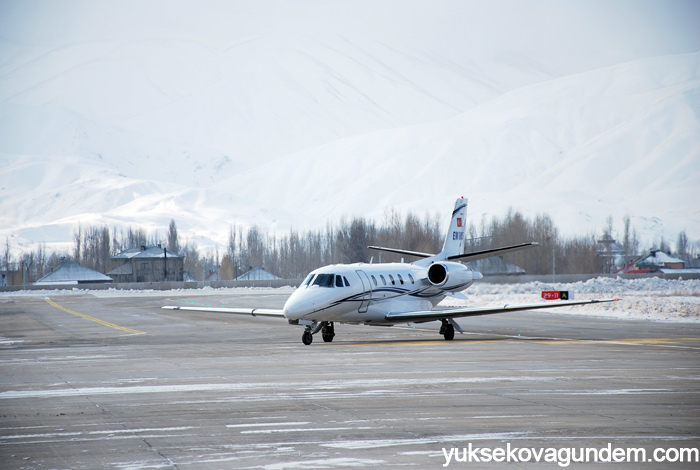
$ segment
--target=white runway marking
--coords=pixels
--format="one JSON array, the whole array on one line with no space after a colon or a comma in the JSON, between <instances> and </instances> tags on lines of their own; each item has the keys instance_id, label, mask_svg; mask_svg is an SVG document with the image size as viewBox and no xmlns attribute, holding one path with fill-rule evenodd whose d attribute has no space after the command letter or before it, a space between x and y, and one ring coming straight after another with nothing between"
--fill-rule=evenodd
<instances>
[{"instance_id":1,"label":"white runway marking","mask_svg":"<svg viewBox=\"0 0 700 470\"><path fill-rule=\"evenodd\" d=\"M313 383L304 382L294 383L245 383L211 384L153 385L128 386L120 387L91 387L69 388L50 390L25 390L0 392L0 399L33 398L49 398L79 396L137 394L197 392L214 391L218 392L233 391L262 390L266 389L281 390L287 393L291 390L296 390L295 394L300 393L307 393L317 390L322 391L317 393L325 393L334 390L342 390L358 388L365 389L373 389L369 393L375 393L379 387L412 387L425 384L429 386L440 385L504 382L547 382L567 379L563 377L540 378L526 377L454 377L452 378L423 378L321 381ZM384 389L380 393L391 393L396 391Z\"/></svg>"}]
</instances>

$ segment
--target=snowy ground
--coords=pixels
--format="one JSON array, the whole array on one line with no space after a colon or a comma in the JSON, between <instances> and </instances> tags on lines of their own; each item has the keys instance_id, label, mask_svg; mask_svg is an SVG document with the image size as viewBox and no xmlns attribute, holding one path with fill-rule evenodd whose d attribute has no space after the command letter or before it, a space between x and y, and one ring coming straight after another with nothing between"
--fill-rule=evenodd
<instances>
[{"instance_id":1,"label":"snowy ground","mask_svg":"<svg viewBox=\"0 0 700 470\"><path fill-rule=\"evenodd\" d=\"M644 320L675 322L700 322L700 280L666 280L658 278L627 280L620 278L596 278L585 282L567 283L547 283L537 282L518 284L493 284L478 282L464 292L469 297L466 301L448 298L441 304L447 306L481 306L530 303L541 301L541 290L569 291L576 300L590 299L619 298L619 302L552 309L558 313L579 314L634 320ZM262 294L269 293L270 288L216 288L207 287L199 289L179 289L168 291L146 290L90 290L74 288L63 290L37 290L0 293L0 298L30 296L41 297L67 295L92 295L97 297L134 296L164 297L210 295L233 295L237 292L249 294L258 292ZM293 292L293 287L273 289L278 293Z\"/></svg>"},{"instance_id":2,"label":"snowy ground","mask_svg":"<svg viewBox=\"0 0 700 470\"><path fill-rule=\"evenodd\" d=\"M666 280L658 278L651 278L628 280L620 278L613 279L601 277L584 282L568 283L548 283L536 282L520 284L497 284L481 283L475 284L464 293L468 296L467 302L448 298L442 304L451 306L466 305L489 305L531 303L541 300L541 292L546 290L569 291L575 300L614 298L619 298L620 302L616 302L552 309L558 313L582 314L633 320L643 319L657 321L690 322L700 322L700 280Z\"/></svg>"}]
</instances>

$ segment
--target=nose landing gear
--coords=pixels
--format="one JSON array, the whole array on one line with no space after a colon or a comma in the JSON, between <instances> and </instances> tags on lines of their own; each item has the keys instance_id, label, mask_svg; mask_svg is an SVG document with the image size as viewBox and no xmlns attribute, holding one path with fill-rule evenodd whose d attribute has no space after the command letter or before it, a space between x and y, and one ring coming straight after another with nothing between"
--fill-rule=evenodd
<instances>
[{"instance_id":1,"label":"nose landing gear","mask_svg":"<svg viewBox=\"0 0 700 470\"><path fill-rule=\"evenodd\" d=\"M311 331L305 330L302 335L302 340L303 344L308 345L310 345L312 343L313 339L312 333L310 332Z\"/></svg>"},{"instance_id":2,"label":"nose landing gear","mask_svg":"<svg viewBox=\"0 0 700 470\"><path fill-rule=\"evenodd\" d=\"M315 322L312 324L306 326L305 330L302 335L302 340L303 344L308 345L312 344L313 340L313 335L320 331L321 331L324 342L331 342L335 335L334 330L334 326L333 322L322 322L319 324Z\"/></svg>"}]
</instances>

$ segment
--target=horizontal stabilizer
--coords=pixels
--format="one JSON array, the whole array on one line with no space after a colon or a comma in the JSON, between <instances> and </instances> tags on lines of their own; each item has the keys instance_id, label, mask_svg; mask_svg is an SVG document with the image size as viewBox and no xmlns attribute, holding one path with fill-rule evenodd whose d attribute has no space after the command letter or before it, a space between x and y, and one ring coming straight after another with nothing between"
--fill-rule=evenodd
<instances>
[{"instance_id":1,"label":"horizontal stabilizer","mask_svg":"<svg viewBox=\"0 0 700 470\"><path fill-rule=\"evenodd\" d=\"M434 256L434 254L425 253L399 249L390 248L375 246L368 246L368 248L373 250L384 251L412 256L423 258Z\"/></svg>"},{"instance_id":2,"label":"horizontal stabilizer","mask_svg":"<svg viewBox=\"0 0 700 470\"><path fill-rule=\"evenodd\" d=\"M480 251L457 255L449 256L446 260L459 260L463 262L468 262L488 258L526 249L538 247L540 246L537 242L530 242L511 246L503 247Z\"/></svg>"},{"instance_id":3,"label":"horizontal stabilizer","mask_svg":"<svg viewBox=\"0 0 700 470\"><path fill-rule=\"evenodd\" d=\"M459 260L464 262L468 262L491 257L498 256L509 253L526 249L538 247L540 245L536 242L531 242L510 246L497 248L469 253L449 256L445 260ZM369 249L384 251L422 258L426 258L436 256L433 254L385 247L373 246L368 246Z\"/></svg>"}]
</instances>

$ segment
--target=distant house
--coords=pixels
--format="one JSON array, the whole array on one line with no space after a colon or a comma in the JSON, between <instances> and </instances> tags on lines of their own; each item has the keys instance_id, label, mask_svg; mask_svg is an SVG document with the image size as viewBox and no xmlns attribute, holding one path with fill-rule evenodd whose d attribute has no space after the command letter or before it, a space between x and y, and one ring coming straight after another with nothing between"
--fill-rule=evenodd
<instances>
[{"instance_id":1,"label":"distant house","mask_svg":"<svg viewBox=\"0 0 700 470\"><path fill-rule=\"evenodd\" d=\"M639 274L658 272L669 272L681 270L690 272L684 269L685 265L683 260L674 257L660 250L651 250L649 254L631 263L616 272L618 273Z\"/></svg>"},{"instance_id":2,"label":"distant house","mask_svg":"<svg viewBox=\"0 0 700 470\"><path fill-rule=\"evenodd\" d=\"M660 250L652 250L649 254L634 263L636 268L640 270L648 270L649 273L663 269L683 269L685 264L683 260L674 257Z\"/></svg>"},{"instance_id":3,"label":"distant house","mask_svg":"<svg viewBox=\"0 0 700 470\"><path fill-rule=\"evenodd\" d=\"M34 283L34 285L40 286L61 285L71 285L91 283L112 283L113 279L98 272L74 262L66 261L57 268Z\"/></svg>"},{"instance_id":4,"label":"distant house","mask_svg":"<svg viewBox=\"0 0 700 470\"><path fill-rule=\"evenodd\" d=\"M273 274L268 272L261 268L254 268L248 272L239 276L235 279L236 281L249 280L273 280L280 279L279 277Z\"/></svg>"},{"instance_id":5,"label":"distant house","mask_svg":"<svg viewBox=\"0 0 700 470\"><path fill-rule=\"evenodd\" d=\"M111 258L116 267L108 273L117 282L146 282L183 281L184 261L183 256L168 250L160 245L154 246L147 246L143 245L139 248L128 249Z\"/></svg>"}]
</instances>

